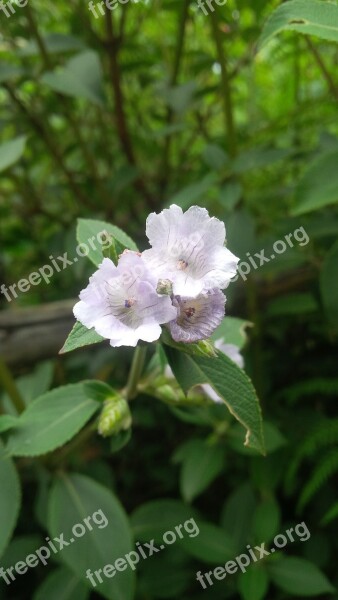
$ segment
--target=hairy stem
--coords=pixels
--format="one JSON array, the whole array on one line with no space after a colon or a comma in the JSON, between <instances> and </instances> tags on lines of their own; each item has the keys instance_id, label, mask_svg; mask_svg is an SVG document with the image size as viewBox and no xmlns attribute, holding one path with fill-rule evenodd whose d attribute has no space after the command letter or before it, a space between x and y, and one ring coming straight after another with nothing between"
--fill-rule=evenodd
<instances>
[{"instance_id":1,"label":"hairy stem","mask_svg":"<svg viewBox=\"0 0 338 600\"><path fill-rule=\"evenodd\" d=\"M145 361L146 353L146 346L137 346L134 354L132 363L127 384L126 389L126 398L128 401L136 398L138 385L142 373Z\"/></svg>"}]
</instances>

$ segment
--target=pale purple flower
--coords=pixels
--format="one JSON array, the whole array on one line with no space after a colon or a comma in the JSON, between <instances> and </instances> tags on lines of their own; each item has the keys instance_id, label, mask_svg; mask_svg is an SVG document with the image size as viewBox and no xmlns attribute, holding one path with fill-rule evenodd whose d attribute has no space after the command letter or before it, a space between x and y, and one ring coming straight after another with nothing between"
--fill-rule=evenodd
<instances>
[{"instance_id":1,"label":"pale purple flower","mask_svg":"<svg viewBox=\"0 0 338 600\"><path fill-rule=\"evenodd\" d=\"M216 288L223 289L227 287L231 279L236 273L238 259L224 246L225 240L225 224L215 217L210 217L206 209L195 206L191 207L184 213L178 205L173 205L168 209L164 209L160 214L152 213L147 217L146 232L152 248L143 252L144 259L159 279L168 279L172 281L174 294L190 297L197 297L200 293Z\"/></svg>"},{"instance_id":2,"label":"pale purple flower","mask_svg":"<svg viewBox=\"0 0 338 600\"><path fill-rule=\"evenodd\" d=\"M224 316L225 310L225 297L219 289L214 289L199 295L195 298L176 296L173 299L173 304L178 308L178 314L176 319L169 323L169 327L172 338L177 342L190 343L209 338L220 324Z\"/></svg>"},{"instance_id":3,"label":"pale purple flower","mask_svg":"<svg viewBox=\"0 0 338 600\"><path fill-rule=\"evenodd\" d=\"M172 304L170 297L166 296L161 296L156 292L157 278L149 271L142 258L138 253L127 251L121 256L117 267L110 259L105 258L91 278L89 284L80 294L80 301L75 306L73 310L76 319L89 329L93 327L99 335L110 340L111 346L136 346L139 340L150 342L157 340L161 334L161 325L177 317L177 310Z\"/></svg>"}]
</instances>

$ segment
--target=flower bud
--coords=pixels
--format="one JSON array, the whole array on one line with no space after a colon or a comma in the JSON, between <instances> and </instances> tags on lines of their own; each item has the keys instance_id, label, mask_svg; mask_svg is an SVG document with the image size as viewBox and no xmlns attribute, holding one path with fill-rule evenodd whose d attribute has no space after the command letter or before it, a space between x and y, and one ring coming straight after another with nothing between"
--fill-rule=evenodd
<instances>
[{"instance_id":1,"label":"flower bud","mask_svg":"<svg viewBox=\"0 0 338 600\"><path fill-rule=\"evenodd\" d=\"M98 430L99 434L105 437L119 433L120 431L129 429L132 423L132 419L128 403L125 399L119 396L115 396L105 401L99 420Z\"/></svg>"},{"instance_id":2,"label":"flower bud","mask_svg":"<svg viewBox=\"0 0 338 600\"><path fill-rule=\"evenodd\" d=\"M173 285L171 280L167 279L161 279L158 281L157 288L157 293L161 295L166 295L171 296L173 292Z\"/></svg>"}]
</instances>

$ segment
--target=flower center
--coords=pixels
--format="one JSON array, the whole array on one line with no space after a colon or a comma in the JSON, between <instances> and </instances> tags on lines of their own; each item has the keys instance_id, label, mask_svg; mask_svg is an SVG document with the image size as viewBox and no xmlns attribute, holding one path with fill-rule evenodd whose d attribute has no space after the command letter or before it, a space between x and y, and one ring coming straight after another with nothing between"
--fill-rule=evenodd
<instances>
[{"instance_id":1,"label":"flower center","mask_svg":"<svg viewBox=\"0 0 338 600\"><path fill-rule=\"evenodd\" d=\"M130 299L126 299L124 303L125 308L129 309L130 308L136 303L136 302L135 298L128 298Z\"/></svg>"},{"instance_id":2,"label":"flower center","mask_svg":"<svg viewBox=\"0 0 338 600\"><path fill-rule=\"evenodd\" d=\"M192 307L190 307L184 310L185 315L189 318L191 318L195 315L196 311L196 309Z\"/></svg>"},{"instance_id":3,"label":"flower center","mask_svg":"<svg viewBox=\"0 0 338 600\"><path fill-rule=\"evenodd\" d=\"M179 259L177 263L177 269L182 271L186 270L189 265L188 266L188 262L183 259Z\"/></svg>"}]
</instances>

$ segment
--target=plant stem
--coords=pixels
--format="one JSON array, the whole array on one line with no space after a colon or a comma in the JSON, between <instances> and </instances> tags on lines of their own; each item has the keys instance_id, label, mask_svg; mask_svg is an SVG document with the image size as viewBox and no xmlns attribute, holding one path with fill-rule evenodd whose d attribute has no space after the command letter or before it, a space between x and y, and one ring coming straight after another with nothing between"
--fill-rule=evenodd
<instances>
[{"instance_id":1,"label":"plant stem","mask_svg":"<svg viewBox=\"0 0 338 600\"><path fill-rule=\"evenodd\" d=\"M5 391L6 391L18 413L20 414L24 411L26 407L23 399L17 387L10 371L4 361L0 359L0 381Z\"/></svg>"},{"instance_id":2,"label":"plant stem","mask_svg":"<svg viewBox=\"0 0 338 600\"><path fill-rule=\"evenodd\" d=\"M319 52L317 48L306 35L306 42L316 61L328 85L330 91L337 101L338 98L338 89Z\"/></svg>"},{"instance_id":3,"label":"plant stem","mask_svg":"<svg viewBox=\"0 0 338 600\"><path fill-rule=\"evenodd\" d=\"M217 52L217 56L221 69L221 85L223 104L225 126L228 139L228 148L230 156L233 158L237 155L237 145L236 132L234 123L232 97L230 80L227 63L227 58L220 29L216 10L210 13L211 25Z\"/></svg>"},{"instance_id":4,"label":"plant stem","mask_svg":"<svg viewBox=\"0 0 338 600\"><path fill-rule=\"evenodd\" d=\"M130 372L126 388L126 398L128 401L133 399L136 397L138 384L142 373L145 361L146 353L146 346L137 346L134 354Z\"/></svg>"}]
</instances>

